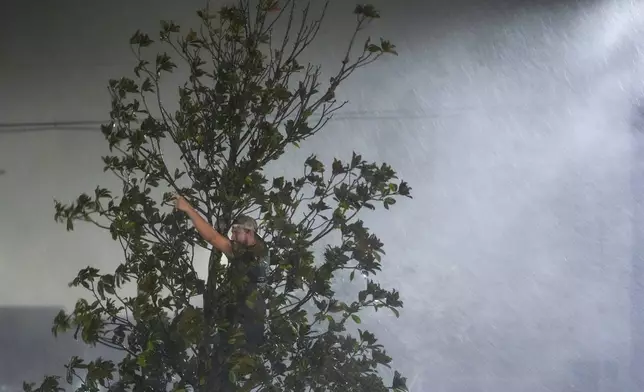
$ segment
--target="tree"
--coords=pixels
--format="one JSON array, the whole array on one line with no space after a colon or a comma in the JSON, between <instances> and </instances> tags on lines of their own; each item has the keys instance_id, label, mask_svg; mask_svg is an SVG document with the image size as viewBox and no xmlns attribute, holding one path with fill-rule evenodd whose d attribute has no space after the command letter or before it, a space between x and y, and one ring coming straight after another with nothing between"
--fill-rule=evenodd
<instances>
[{"instance_id":1,"label":"tree","mask_svg":"<svg viewBox=\"0 0 644 392\"><path fill-rule=\"evenodd\" d=\"M212 391L367 391L406 390L404 378L397 371L389 388L378 371L392 361L372 333L360 329L353 335L346 330L349 323L360 324L361 310L387 308L397 314L402 305L398 291L385 289L370 277L380 270L384 246L358 216L382 203L386 210L400 197L411 197L409 184L399 180L390 165L367 162L355 151L348 161L334 160L328 168L313 154L305 162L301 178L265 177L265 167L322 130L334 113L344 105L335 98L337 87L355 71L387 54L396 54L394 45L382 38L377 44L368 39L358 48L358 36L380 13L371 5L355 6L356 25L338 70L325 85L319 66L300 64L301 53L314 41L329 4L327 0L316 18L312 3L299 6L292 0L280 5L276 0L240 0L213 13L208 7L198 12L201 28L183 33L175 22L163 21L160 42L171 47L190 75L179 91L178 108L173 114L161 101L161 80L178 66L166 52L146 61L145 51L154 41L139 30L129 40L138 63L134 70L137 79L123 78L108 82L112 99L111 122L101 127L112 154L102 158L106 168L123 182L120 197L99 185L92 195L83 194L71 204L55 203L55 219L73 231L76 222L89 222L108 232L122 247L124 259L111 274L92 267L83 268L69 285L85 287L89 296L78 300L71 314L61 310L51 331L55 334L71 330L88 345L103 345L120 352L120 362L101 358L88 362L74 356L67 366L67 383L82 382L78 390L95 391L104 388L115 391L181 390ZM269 283L264 293L268 302L267 343L260 353L249 354L242 349L243 332L221 311L225 295L236 283L228 280L218 251L211 251L206 281L199 278L193 265L195 248L207 246L185 217L169 206L173 191L184 195L220 232L227 233L235 217L245 213L262 221L262 234L271 251ZM368 278L366 286L351 303L340 300L333 289L334 278L346 273L353 282L356 272ZM40 386L25 384L26 391L62 391L59 378L48 375ZM174 148L180 155L180 167L172 167L163 153ZM319 246L331 233L339 238L335 245ZM285 35L279 40L274 28L285 20ZM136 294L127 296L123 287L136 284ZM194 297L203 297L203 306L194 305Z\"/></svg>"}]
</instances>

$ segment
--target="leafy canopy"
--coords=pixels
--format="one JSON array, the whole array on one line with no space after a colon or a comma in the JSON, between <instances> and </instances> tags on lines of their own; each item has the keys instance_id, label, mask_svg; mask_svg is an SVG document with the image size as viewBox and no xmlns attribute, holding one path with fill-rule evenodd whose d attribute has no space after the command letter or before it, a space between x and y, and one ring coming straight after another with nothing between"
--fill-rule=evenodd
<instances>
[{"instance_id":1,"label":"leafy canopy","mask_svg":"<svg viewBox=\"0 0 644 392\"><path fill-rule=\"evenodd\" d=\"M390 165L367 162L356 152L346 161L335 159L327 166L312 154L304 163L301 178L265 177L265 166L321 131L344 102L337 101L336 90L353 72L387 54L396 54L394 45L383 39L358 45L359 35L381 14L371 5L355 6L356 25L339 68L325 83L319 66L301 63L301 53L314 42L329 4L296 1L238 0L235 5L199 11L200 28L183 32L173 21L162 21L159 42L172 49L172 56L165 52L146 58L153 39L138 30L129 41L138 62L134 70L135 77L110 80L111 122L101 127L112 154L102 158L106 169L121 180L122 188L118 195L99 185L92 194L82 194L72 204L55 203L55 219L72 231L78 221L89 222L108 232L122 247L123 258L114 271L106 274L91 266L81 270L69 285L86 288L89 296L78 301L70 314L62 310L54 321L53 334L71 330L87 345L113 348L116 359L99 358L89 362L74 356L67 365L66 382L77 386L77 391L95 391L106 388L114 391L183 390L208 391L367 391L406 390L404 378L396 371L392 385L386 386L378 371L392 360L370 331L359 329L356 337L346 330L349 323L361 324L359 313L368 308L387 308L397 315L402 303L396 290L386 290L371 277L381 269L383 243L358 219L361 212L394 205L399 197L411 197L409 184L399 180ZM173 210L170 204L173 192L181 193L221 232L227 233L235 216L245 213L262 221L261 233L271 251L269 283L263 294L268 301L267 344L259 353L250 354L242 350L244 334L223 312L227 293L241 283L229 280L219 252L212 250L206 280L199 278L194 266L195 248L208 248L184 215ZM178 90L178 108L172 112L161 100L161 87L166 75L178 69L177 59L190 77ZM345 272L353 282L356 272L367 277L366 285L351 302L338 299L331 283ZM40 386L25 384L25 391L63 391L59 378L48 375ZM173 148L180 154L179 167L172 167L163 152ZM320 245L331 234L338 239L334 245ZM128 283L137 287L132 295L127 294ZM203 305L195 305L195 297L203 297ZM286 28L280 39L276 27Z\"/></svg>"}]
</instances>

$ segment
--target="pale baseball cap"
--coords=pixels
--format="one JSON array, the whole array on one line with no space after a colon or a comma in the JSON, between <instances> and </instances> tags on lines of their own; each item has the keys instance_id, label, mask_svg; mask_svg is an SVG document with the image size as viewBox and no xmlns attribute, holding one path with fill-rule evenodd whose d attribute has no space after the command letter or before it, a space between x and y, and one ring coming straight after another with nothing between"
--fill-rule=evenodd
<instances>
[{"instance_id":1,"label":"pale baseball cap","mask_svg":"<svg viewBox=\"0 0 644 392\"><path fill-rule=\"evenodd\" d=\"M244 215L239 215L233 222L233 226L232 224L233 229L238 228L239 228L251 231L256 234L258 227L256 220L251 217Z\"/></svg>"}]
</instances>

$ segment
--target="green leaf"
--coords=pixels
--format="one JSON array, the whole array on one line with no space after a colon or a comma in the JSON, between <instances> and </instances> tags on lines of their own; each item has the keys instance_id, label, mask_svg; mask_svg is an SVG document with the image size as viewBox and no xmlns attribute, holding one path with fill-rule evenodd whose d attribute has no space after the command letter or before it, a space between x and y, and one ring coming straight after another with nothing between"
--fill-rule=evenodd
<instances>
[{"instance_id":1,"label":"green leaf","mask_svg":"<svg viewBox=\"0 0 644 392\"><path fill-rule=\"evenodd\" d=\"M186 36L186 41L188 42L192 42L196 40L197 40L197 34L192 28Z\"/></svg>"},{"instance_id":2,"label":"green leaf","mask_svg":"<svg viewBox=\"0 0 644 392\"><path fill-rule=\"evenodd\" d=\"M140 30L137 30L130 39L130 44L133 45L137 45L141 47L146 47L153 43L153 42L149 37L147 34L143 34Z\"/></svg>"},{"instance_id":3,"label":"green leaf","mask_svg":"<svg viewBox=\"0 0 644 392\"><path fill-rule=\"evenodd\" d=\"M373 5L369 4L366 4L362 5L357 5L354 11L355 14L362 15L368 18L380 18L380 14Z\"/></svg>"},{"instance_id":4,"label":"green leaf","mask_svg":"<svg viewBox=\"0 0 644 392\"><path fill-rule=\"evenodd\" d=\"M410 197L410 193L411 189L405 181L402 181L399 186L398 191L400 195Z\"/></svg>"},{"instance_id":5,"label":"green leaf","mask_svg":"<svg viewBox=\"0 0 644 392\"><path fill-rule=\"evenodd\" d=\"M396 55L398 55L397 51L395 49L395 45L394 45L389 41L381 38L381 48L384 53L388 53Z\"/></svg>"},{"instance_id":6,"label":"green leaf","mask_svg":"<svg viewBox=\"0 0 644 392\"><path fill-rule=\"evenodd\" d=\"M334 159L332 166L332 174L334 175L338 175L344 173L345 169L344 170L344 166L340 160Z\"/></svg>"},{"instance_id":7,"label":"green leaf","mask_svg":"<svg viewBox=\"0 0 644 392\"><path fill-rule=\"evenodd\" d=\"M392 388L396 391L407 391L406 380L406 378L401 375L398 371L395 371L393 379Z\"/></svg>"},{"instance_id":8,"label":"green leaf","mask_svg":"<svg viewBox=\"0 0 644 392\"><path fill-rule=\"evenodd\" d=\"M367 292L363 290L359 292L359 301L361 302L365 301L365 300L367 296Z\"/></svg>"},{"instance_id":9,"label":"green leaf","mask_svg":"<svg viewBox=\"0 0 644 392\"><path fill-rule=\"evenodd\" d=\"M355 323L356 322L357 324L361 324L361 320L358 315L352 314L351 317Z\"/></svg>"},{"instance_id":10,"label":"green leaf","mask_svg":"<svg viewBox=\"0 0 644 392\"><path fill-rule=\"evenodd\" d=\"M158 54L156 58L156 69L157 73L161 71L171 72L173 69L177 67L175 63L173 63L170 57L167 53L161 53L163 54Z\"/></svg>"},{"instance_id":11,"label":"green leaf","mask_svg":"<svg viewBox=\"0 0 644 392\"><path fill-rule=\"evenodd\" d=\"M357 167L362 161L362 156L353 152L352 155L351 163L350 168L352 169Z\"/></svg>"},{"instance_id":12,"label":"green leaf","mask_svg":"<svg viewBox=\"0 0 644 392\"><path fill-rule=\"evenodd\" d=\"M384 199L384 205L385 209L389 209L389 206L395 204L396 202L396 200L395 199L391 197L388 197Z\"/></svg>"},{"instance_id":13,"label":"green leaf","mask_svg":"<svg viewBox=\"0 0 644 392\"><path fill-rule=\"evenodd\" d=\"M324 172L324 166L322 162L317 159L315 155L312 155L306 160L305 165L309 166L310 167L312 172L315 173L320 173Z\"/></svg>"},{"instance_id":14,"label":"green leaf","mask_svg":"<svg viewBox=\"0 0 644 392\"><path fill-rule=\"evenodd\" d=\"M147 92L152 92L154 91L152 82L149 77L146 77L144 81L141 86L141 90Z\"/></svg>"},{"instance_id":15,"label":"green leaf","mask_svg":"<svg viewBox=\"0 0 644 392\"><path fill-rule=\"evenodd\" d=\"M147 365L146 357L143 355L139 355L136 361L139 366L143 368L145 368Z\"/></svg>"},{"instance_id":16,"label":"green leaf","mask_svg":"<svg viewBox=\"0 0 644 392\"><path fill-rule=\"evenodd\" d=\"M165 21L164 19L161 23L162 30L167 33L178 33L180 30L180 26L179 26L172 21Z\"/></svg>"}]
</instances>

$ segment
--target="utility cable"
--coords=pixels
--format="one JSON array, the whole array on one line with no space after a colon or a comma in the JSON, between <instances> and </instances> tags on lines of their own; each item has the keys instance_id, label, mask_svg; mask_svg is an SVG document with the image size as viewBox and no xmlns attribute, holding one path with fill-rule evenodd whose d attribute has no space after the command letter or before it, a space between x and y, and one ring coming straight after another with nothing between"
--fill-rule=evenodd
<instances>
[{"instance_id":1,"label":"utility cable","mask_svg":"<svg viewBox=\"0 0 644 392\"><path fill-rule=\"evenodd\" d=\"M542 103L484 105L453 107L440 107L437 112L389 110L367 110L345 111L333 115L330 121L370 121L393 120L430 119L451 118L478 113L482 115L491 114L495 112L507 113L509 112L526 111L534 113L543 113L543 110L562 108L561 102L552 102ZM101 124L108 124L111 120L88 120L41 122L11 122L0 123L0 135L9 134L57 130L72 131L98 131Z\"/></svg>"}]
</instances>

